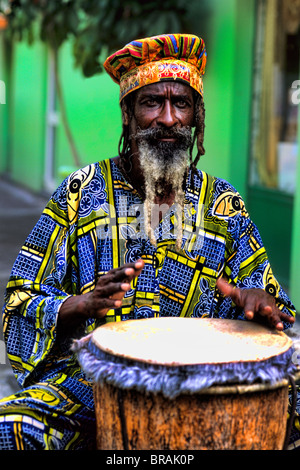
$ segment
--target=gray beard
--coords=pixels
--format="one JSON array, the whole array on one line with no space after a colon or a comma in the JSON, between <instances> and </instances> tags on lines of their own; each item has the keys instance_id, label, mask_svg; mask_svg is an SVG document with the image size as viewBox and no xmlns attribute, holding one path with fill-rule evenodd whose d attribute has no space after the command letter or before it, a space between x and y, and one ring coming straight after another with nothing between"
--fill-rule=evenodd
<instances>
[{"instance_id":1,"label":"gray beard","mask_svg":"<svg viewBox=\"0 0 300 470\"><path fill-rule=\"evenodd\" d=\"M167 187L177 193L182 187L185 173L188 167L188 163L189 159L188 150L191 144L191 128L182 128L169 131L164 131L160 129L154 129L138 130L134 137L138 143L140 165L145 179L145 192L149 191L153 195L163 196ZM157 139L161 136L170 137L176 136L179 141L175 143L169 142L162 142Z\"/></svg>"},{"instance_id":2,"label":"gray beard","mask_svg":"<svg viewBox=\"0 0 300 470\"><path fill-rule=\"evenodd\" d=\"M179 129L181 137L176 143L155 141L152 136L158 133L156 129L149 129L137 132L135 136L138 145L140 166L144 175L145 183L145 226L146 232L150 238L151 242L155 245L156 243L153 224L151 222L152 212L155 196L163 197L167 189L174 192L178 222L177 233L177 247L180 248L182 237L182 219L185 193L184 195L183 184L185 175L188 168L189 157L188 150L191 144L191 132L190 128Z\"/></svg>"}]
</instances>

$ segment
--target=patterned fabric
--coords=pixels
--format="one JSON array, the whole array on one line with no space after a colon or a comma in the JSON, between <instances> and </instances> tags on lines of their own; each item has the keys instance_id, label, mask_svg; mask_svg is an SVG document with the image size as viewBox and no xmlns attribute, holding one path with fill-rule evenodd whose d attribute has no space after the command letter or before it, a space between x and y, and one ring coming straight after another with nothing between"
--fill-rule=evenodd
<instances>
[{"instance_id":1,"label":"patterned fabric","mask_svg":"<svg viewBox=\"0 0 300 470\"><path fill-rule=\"evenodd\" d=\"M72 397L69 390L64 390L64 387L53 386L51 380L25 389L10 397L0 400L0 450L92 450L96 448L96 424L94 411L83 405L72 401Z\"/></svg>"},{"instance_id":2,"label":"patterned fabric","mask_svg":"<svg viewBox=\"0 0 300 470\"><path fill-rule=\"evenodd\" d=\"M126 45L124 48L116 52L106 59L104 66L106 70L116 83L120 84L120 101L129 93L143 86L165 80L174 80L186 83L203 95L203 88L202 77L205 73L206 57L206 51L204 41L196 36L192 35L170 34L135 40Z\"/></svg>"},{"instance_id":3,"label":"patterned fabric","mask_svg":"<svg viewBox=\"0 0 300 470\"><path fill-rule=\"evenodd\" d=\"M164 316L216 317L242 319L243 313L217 292L216 283L217 277L224 275L237 286L243 288L257 287L265 289L275 297L279 308L291 315L296 314L293 305L273 275L258 230L249 217L242 199L232 186L224 180L214 178L201 171L192 177L190 172L186 182L182 249L175 248L177 214L172 207L156 227L157 247L152 245L143 230L143 204L139 195L126 180L112 159L85 167L63 182L53 195L36 225L28 237L15 262L7 288L6 300L3 312L4 335L7 345L7 352L20 386L33 390L36 384L50 384L57 401L50 402L54 412L65 413L70 420L77 420L76 413L84 408L89 416L94 408L92 388L69 349L70 340L57 335L56 327L59 308L69 296L92 291L98 278L112 268L143 258L146 266L126 294L121 308L109 311L103 322ZM81 336L101 324L91 319L76 334ZM0 406L0 421L4 419L6 409ZM4 405L12 414L12 405L5 401ZM33 407L30 396L29 392L28 406ZM50 432L51 424L42 434ZM69 434L66 442L75 435Z\"/></svg>"},{"instance_id":4,"label":"patterned fabric","mask_svg":"<svg viewBox=\"0 0 300 470\"><path fill-rule=\"evenodd\" d=\"M300 384L296 382L296 407L293 422L293 424L291 428L290 436L288 446L288 450L300 450ZM291 411L292 407L292 392L290 388L289 392L288 415L290 416Z\"/></svg>"}]
</instances>

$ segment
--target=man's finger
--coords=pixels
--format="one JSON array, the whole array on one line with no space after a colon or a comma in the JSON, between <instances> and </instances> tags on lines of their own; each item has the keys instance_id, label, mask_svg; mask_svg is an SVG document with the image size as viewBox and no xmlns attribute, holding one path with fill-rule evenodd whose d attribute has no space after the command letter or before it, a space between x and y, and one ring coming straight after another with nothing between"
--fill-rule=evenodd
<instances>
[{"instance_id":1,"label":"man's finger","mask_svg":"<svg viewBox=\"0 0 300 470\"><path fill-rule=\"evenodd\" d=\"M95 290L95 295L101 299L102 299L111 297L116 294L120 293L125 294L131 287L129 283L125 282L118 283L110 282L109 284L102 286L97 286Z\"/></svg>"},{"instance_id":2,"label":"man's finger","mask_svg":"<svg viewBox=\"0 0 300 470\"><path fill-rule=\"evenodd\" d=\"M144 266L144 262L141 258L137 262L133 263L128 263L123 266L122 267L110 270L108 273L100 277L98 281L102 284L107 284L111 282L120 282L128 280L130 282L134 277L139 275L142 270Z\"/></svg>"},{"instance_id":3,"label":"man's finger","mask_svg":"<svg viewBox=\"0 0 300 470\"><path fill-rule=\"evenodd\" d=\"M293 316L289 315L284 312L280 311L280 318L281 320L289 323L293 323L295 322L295 318Z\"/></svg>"},{"instance_id":4,"label":"man's finger","mask_svg":"<svg viewBox=\"0 0 300 470\"><path fill-rule=\"evenodd\" d=\"M284 312L282 312L275 304L272 308L270 305L261 305L259 310L257 311L263 316L265 316L269 318L274 327L278 330L282 331L284 328L283 322L294 323L295 320L294 317L289 315Z\"/></svg>"},{"instance_id":5,"label":"man's finger","mask_svg":"<svg viewBox=\"0 0 300 470\"><path fill-rule=\"evenodd\" d=\"M216 283L217 287L221 293L225 296L231 297L232 293L233 295L234 287L232 286L226 281L222 278L219 278Z\"/></svg>"},{"instance_id":6,"label":"man's finger","mask_svg":"<svg viewBox=\"0 0 300 470\"><path fill-rule=\"evenodd\" d=\"M257 311L255 298L250 296L249 296L245 298L244 311L245 316L248 320L252 320L254 318L255 314Z\"/></svg>"},{"instance_id":7,"label":"man's finger","mask_svg":"<svg viewBox=\"0 0 300 470\"><path fill-rule=\"evenodd\" d=\"M241 305L241 293L240 289L235 287L228 283L225 279L221 278L220 277L217 281L217 287L222 294L227 297L230 297L233 301L238 307L243 307L243 305Z\"/></svg>"},{"instance_id":8,"label":"man's finger","mask_svg":"<svg viewBox=\"0 0 300 470\"><path fill-rule=\"evenodd\" d=\"M278 322L275 324L275 328L279 331L282 331L284 328L284 326L282 322Z\"/></svg>"}]
</instances>

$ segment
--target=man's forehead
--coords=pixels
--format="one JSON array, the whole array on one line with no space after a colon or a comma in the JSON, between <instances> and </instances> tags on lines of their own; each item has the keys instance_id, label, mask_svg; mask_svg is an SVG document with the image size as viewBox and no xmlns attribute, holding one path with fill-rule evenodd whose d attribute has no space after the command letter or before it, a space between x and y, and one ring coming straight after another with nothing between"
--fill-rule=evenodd
<instances>
[{"instance_id":1,"label":"man's forehead","mask_svg":"<svg viewBox=\"0 0 300 470\"><path fill-rule=\"evenodd\" d=\"M166 81L164 82L160 82L153 84L147 85L143 87L136 91L136 96L159 95L169 94L178 95L184 95L188 96L193 97L193 89L189 86L183 83L172 81Z\"/></svg>"}]
</instances>

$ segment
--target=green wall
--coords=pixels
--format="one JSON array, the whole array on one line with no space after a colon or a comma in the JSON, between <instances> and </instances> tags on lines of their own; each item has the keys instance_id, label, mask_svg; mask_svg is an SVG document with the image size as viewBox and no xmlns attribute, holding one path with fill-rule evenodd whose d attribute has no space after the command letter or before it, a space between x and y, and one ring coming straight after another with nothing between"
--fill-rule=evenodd
<instances>
[{"instance_id":1,"label":"green wall","mask_svg":"<svg viewBox=\"0 0 300 470\"><path fill-rule=\"evenodd\" d=\"M22 43L14 47L12 69L6 71L7 87L7 102L4 109L1 104L1 125L3 132L1 139L1 170L9 174L12 180L30 188L35 191L40 191L43 186L43 181L41 176L43 172L44 156L45 114L46 74L45 53L45 47L40 43L31 48ZM1 62L3 63L5 56L3 48Z\"/></svg>"},{"instance_id":2,"label":"green wall","mask_svg":"<svg viewBox=\"0 0 300 470\"><path fill-rule=\"evenodd\" d=\"M11 96L6 105L0 105L0 172L9 174L11 179L35 191L44 190L44 173L46 122L47 118L47 75L48 51L42 43L36 43L30 47L23 43L14 44L14 57L12 69L8 81L3 44L1 40L0 67L0 78L8 82L7 91L12 91ZM62 86L69 123L80 155L82 166L92 162L113 156L117 154L118 142L121 131L121 116L118 100L118 86L105 74L88 79L84 78L79 70L74 68L69 43L60 50L59 57L59 63ZM74 163L69 145L66 138L59 112L58 124L56 129L54 173L55 181L54 186L58 185L67 172L71 172L77 167ZM12 144L8 149L8 140Z\"/></svg>"},{"instance_id":3,"label":"green wall","mask_svg":"<svg viewBox=\"0 0 300 470\"><path fill-rule=\"evenodd\" d=\"M288 288L290 283L291 255L291 229L293 217L293 197L276 191L259 187L249 187L248 192L248 210L258 227L274 273L281 285L286 289Z\"/></svg>"},{"instance_id":4,"label":"green wall","mask_svg":"<svg viewBox=\"0 0 300 470\"><path fill-rule=\"evenodd\" d=\"M199 165L202 169L216 176L222 177L230 181L242 195L246 199L246 192L248 168L248 154L250 134L251 93L252 79L253 44L255 17L255 0L226 0L228 1L212 0L209 3L211 10L207 42L207 71L204 78L204 87L206 111L205 147L206 153Z\"/></svg>"},{"instance_id":5,"label":"green wall","mask_svg":"<svg viewBox=\"0 0 300 470\"><path fill-rule=\"evenodd\" d=\"M43 181L41 177L43 172L45 140L45 106L46 84L46 59L45 48L41 43L37 43L32 50L23 44L19 44L15 51L15 56L13 73L14 83L14 99L13 108L14 112L13 133L13 153L11 165L12 171L12 179L19 180L24 184L28 182L33 190L38 190L42 189Z\"/></svg>"},{"instance_id":6,"label":"green wall","mask_svg":"<svg viewBox=\"0 0 300 470\"><path fill-rule=\"evenodd\" d=\"M290 281L290 291L291 297L296 307L298 312L300 312L300 290L299 271L300 263L300 184L296 184L296 193L294 198L293 215L292 223L291 228L291 258ZM298 142L300 142L300 113L298 113ZM300 183L300 166L298 163L297 167L297 176L296 181ZM298 162L300 161L300 147L298 144Z\"/></svg>"},{"instance_id":7,"label":"green wall","mask_svg":"<svg viewBox=\"0 0 300 470\"><path fill-rule=\"evenodd\" d=\"M0 78L5 84L5 104L0 104L0 173L9 172L9 162L10 144L12 136L11 135L9 122L11 117L10 108L11 90L12 92L10 70L11 66L12 58L11 50L0 40Z\"/></svg>"},{"instance_id":8,"label":"green wall","mask_svg":"<svg viewBox=\"0 0 300 470\"><path fill-rule=\"evenodd\" d=\"M6 122L6 104L0 104L0 172L4 172L6 169L6 162L5 158L6 152L6 137L7 133ZM0 43L0 79L6 83L6 73L4 59L4 54L3 45L4 44Z\"/></svg>"},{"instance_id":9,"label":"green wall","mask_svg":"<svg viewBox=\"0 0 300 470\"><path fill-rule=\"evenodd\" d=\"M118 143L121 132L121 114L119 104L119 88L106 73L90 78L84 78L80 70L74 68L69 43L60 50L59 65L63 91L70 125L83 166L89 163L115 156L118 151ZM67 141L61 120L57 129L56 156L57 179L61 178L61 170L63 166L73 166L74 164L70 147Z\"/></svg>"},{"instance_id":10,"label":"green wall","mask_svg":"<svg viewBox=\"0 0 300 470\"><path fill-rule=\"evenodd\" d=\"M207 62L206 73L204 77L204 96L206 112L205 143L206 154L202 159L199 166L204 170L213 175L229 179L230 173L230 157L232 116L231 112L233 96L233 90L232 81L234 77L233 71L234 55L235 22L234 1L230 0L225 3L214 0L210 3L213 10L210 21L210 28L209 37L205 38L207 50Z\"/></svg>"}]
</instances>

